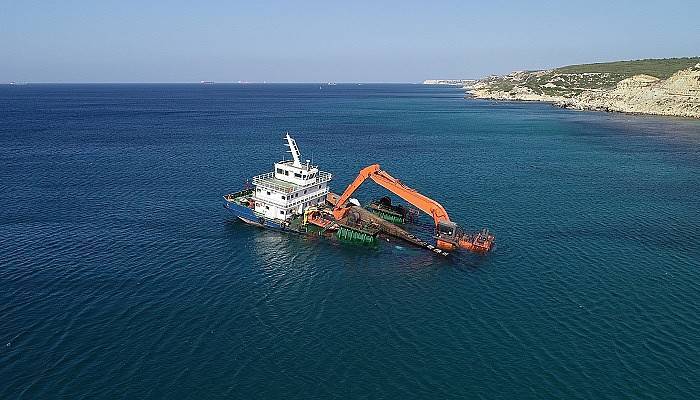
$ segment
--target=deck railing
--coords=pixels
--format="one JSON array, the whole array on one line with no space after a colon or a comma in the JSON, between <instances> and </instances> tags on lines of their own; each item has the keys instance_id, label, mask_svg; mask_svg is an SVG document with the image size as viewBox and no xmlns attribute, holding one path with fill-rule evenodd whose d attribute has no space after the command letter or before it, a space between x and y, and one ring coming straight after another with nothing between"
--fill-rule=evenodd
<instances>
[{"instance_id":1,"label":"deck railing","mask_svg":"<svg viewBox=\"0 0 700 400\"><path fill-rule=\"evenodd\" d=\"M240 197L241 197L254 194L254 189L250 188L252 189L246 189L236 192L227 194L223 196L227 201L231 202Z\"/></svg>"},{"instance_id":2,"label":"deck railing","mask_svg":"<svg viewBox=\"0 0 700 400\"><path fill-rule=\"evenodd\" d=\"M263 186L284 193L289 193L307 188L312 186L330 181L332 178L332 174L324 171L319 171L314 181L309 184L304 186L290 183L291 187L286 185L281 185L270 180L275 179L275 172L270 172L253 177L253 184Z\"/></svg>"}]
</instances>

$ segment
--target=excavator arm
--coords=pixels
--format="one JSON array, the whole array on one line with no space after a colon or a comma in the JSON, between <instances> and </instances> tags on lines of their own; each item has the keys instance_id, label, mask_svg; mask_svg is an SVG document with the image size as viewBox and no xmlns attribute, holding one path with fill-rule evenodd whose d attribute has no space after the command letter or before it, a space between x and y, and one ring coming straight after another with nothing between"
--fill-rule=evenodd
<instances>
[{"instance_id":1,"label":"excavator arm","mask_svg":"<svg viewBox=\"0 0 700 400\"><path fill-rule=\"evenodd\" d=\"M374 164L367 167L363 168L353 182L349 185L338 199L333 210L334 217L338 220L342 219L347 209L346 204L350 197L364 181L372 175L380 170L379 164Z\"/></svg>"},{"instance_id":2,"label":"excavator arm","mask_svg":"<svg viewBox=\"0 0 700 400\"><path fill-rule=\"evenodd\" d=\"M485 231L481 235L477 235L472 238L467 238L454 222L450 221L448 214L442 205L411 188L381 169L378 164L373 164L362 169L358 175L338 199L333 210L333 214L336 220L342 219L349 208L346 204L350 197L368 178L385 188L432 217L435 223L437 244L439 248L450 251L460 247L477 252L485 252L489 251L494 238Z\"/></svg>"},{"instance_id":3,"label":"excavator arm","mask_svg":"<svg viewBox=\"0 0 700 400\"><path fill-rule=\"evenodd\" d=\"M334 209L334 215L336 219L341 219L346 211L345 204L349 198L365 180L369 178L379 185L390 191L432 217L434 219L436 226L442 221L449 222L449 217L444 207L437 202L425 196L413 189L407 186L400 181L381 169L378 164L373 164L361 170L355 180L346 189L337 202Z\"/></svg>"}]
</instances>

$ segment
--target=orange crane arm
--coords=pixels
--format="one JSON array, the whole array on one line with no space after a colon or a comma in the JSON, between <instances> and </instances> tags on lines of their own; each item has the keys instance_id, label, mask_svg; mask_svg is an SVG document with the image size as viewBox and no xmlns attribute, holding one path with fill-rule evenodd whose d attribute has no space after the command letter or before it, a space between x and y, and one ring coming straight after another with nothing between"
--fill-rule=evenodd
<instances>
[{"instance_id":1,"label":"orange crane arm","mask_svg":"<svg viewBox=\"0 0 700 400\"><path fill-rule=\"evenodd\" d=\"M368 178L372 179L375 182L432 217L436 225L441 221L450 221L447 213L443 206L437 202L421 194L415 190L407 186L400 181L381 169L378 164L374 164L362 169L352 184L349 185L338 200L333 211L336 219L342 219L346 209L344 205L357 188Z\"/></svg>"},{"instance_id":2,"label":"orange crane arm","mask_svg":"<svg viewBox=\"0 0 700 400\"><path fill-rule=\"evenodd\" d=\"M348 201L350 197L369 176L376 172L380 170L378 163L370 165L370 166L363 168L355 179L345 190L337 201L334 208L333 212L336 219L341 219L345 213L345 209L344 204Z\"/></svg>"}]
</instances>

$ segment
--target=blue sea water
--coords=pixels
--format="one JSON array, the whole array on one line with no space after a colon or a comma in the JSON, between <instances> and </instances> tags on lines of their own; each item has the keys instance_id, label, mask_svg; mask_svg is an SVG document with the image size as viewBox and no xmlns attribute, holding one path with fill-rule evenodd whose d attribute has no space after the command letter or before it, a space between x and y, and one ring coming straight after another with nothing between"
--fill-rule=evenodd
<instances>
[{"instance_id":1,"label":"blue sea water","mask_svg":"<svg viewBox=\"0 0 700 400\"><path fill-rule=\"evenodd\" d=\"M271 398L567 398L697 398L700 386L700 121L562 110L543 104L465 100L459 89L413 85L225 85L32 85L0 88L0 399ZM248 177L268 171L284 155L283 132L293 133L304 155L334 174L333 189L340 192L363 166L377 162L390 173L444 205L452 218L470 231L488 226L497 236L497 248L486 257L458 253L446 259L395 241L369 249L261 230L235 221L223 209L221 195L239 189ZM369 183L356 194L363 201L385 193Z\"/></svg>"}]
</instances>

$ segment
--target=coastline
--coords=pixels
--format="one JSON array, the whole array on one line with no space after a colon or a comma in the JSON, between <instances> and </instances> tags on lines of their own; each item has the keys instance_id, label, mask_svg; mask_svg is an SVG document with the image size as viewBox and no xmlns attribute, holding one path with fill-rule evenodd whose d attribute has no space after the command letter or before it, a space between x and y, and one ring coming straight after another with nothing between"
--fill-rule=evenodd
<instances>
[{"instance_id":1,"label":"coastline","mask_svg":"<svg viewBox=\"0 0 700 400\"><path fill-rule=\"evenodd\" d=\"M538 71L520 71L501 76L490 76L470 85L462 86L468 96L479 99L487 99L501 101L533 101L550 103L556 107L578 110L617 112L639 115L650 115L669 116L700 119L700 63L689 68L680 70L665 79L646 74L638 74L615 81L616 77L609 73L560 73L556 70Z\"/></svg>"}]
</instances>

